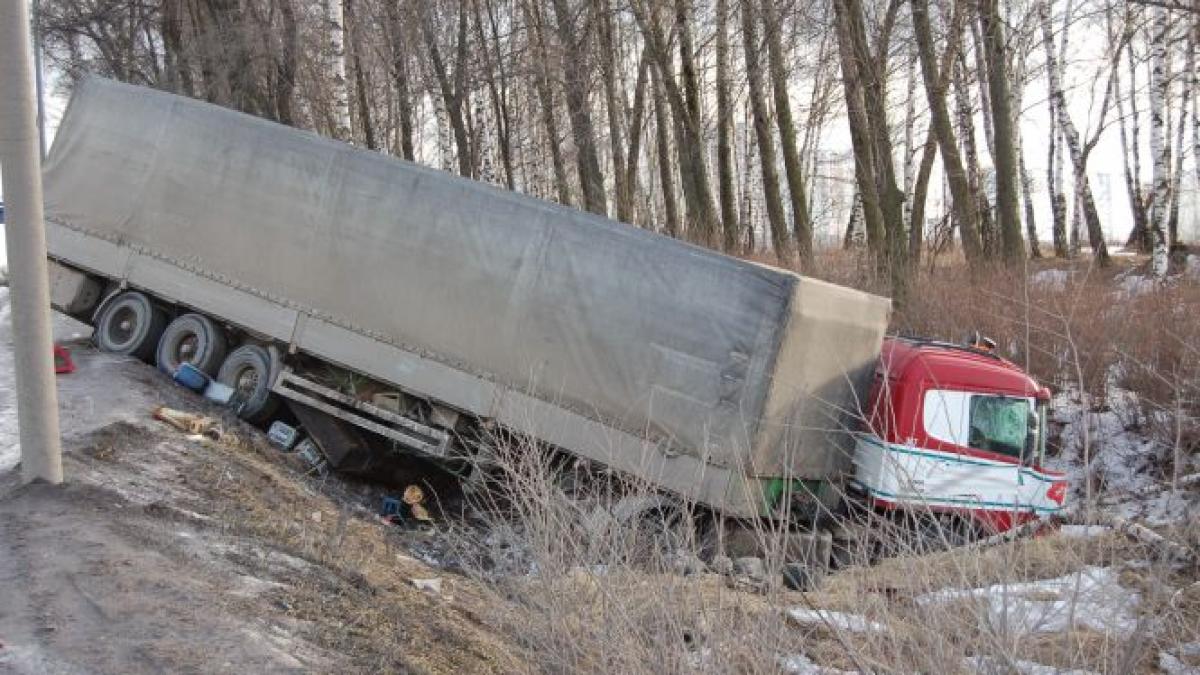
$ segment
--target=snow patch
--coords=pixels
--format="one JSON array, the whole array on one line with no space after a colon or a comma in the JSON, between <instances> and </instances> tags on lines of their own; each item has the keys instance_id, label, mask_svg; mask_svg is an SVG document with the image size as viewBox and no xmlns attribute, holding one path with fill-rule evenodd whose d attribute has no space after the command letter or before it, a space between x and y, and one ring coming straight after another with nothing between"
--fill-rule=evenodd
<instances>
[{"instance_id":1,"label":"snow patch","mask_svg":"<svg viewBox=\"0 0 1200 675\"><path fill-rule=\"evenodd\" d=\"M779 664L782 671L796 675L853 675L853 671L848 671L820 666L803 654L782 656L779 660Z\"/></svg>"},{"instance_id":2,"label":"snow patch","mask_svg":"<svg viewBox=\"0 0 1200 675\"><path fill-rule=\"evenodd\" d=\"M1200 281L1200 255L1192 254L1187 257L1185 264L1184 274L1194 280Z\"/></svg>"},{"instance_id":3,"label":"snow patch","mask_svg":"<svg viewBox=\"0 0 1200 675\"><path fill-rule=\"evenodd\" d=\"M1107 406L1097 411L1081 404L1076 389L1072 387L1055 395L1051 403L1051 420L1063 427L1058 441L1063 452L1057 457L1047 459L1047 468L1065 472L1073 489L1067 505L1083 503L1088 493L1086 487L1090 475L1098 489L1092 494L1100 513L1155 525L1163 525L1184 520L1198 508L1183 491L1171 491L1160 474L1161 463L1167 450L1145 432L1146 422L1137 395L1116 385L1114 376L1109 378Z\"/></svg>"},{"instance_id":4,"label":"snow patch","mask_svg":"<svg viewBox=\"0 0 1200 675\"><path fill-rule=\"evenodd\" d=\"M1063 290L1072 277L1071 272L1067 270L1057 269L1046 269L1037 272L1031 276L1030 280L1033 285L1045 288L1051 290Z\"/></svg>"},{"instance_id":5,"label":"snow patch","mask_svg":"<svg viewBox=\"0 0 1200 675\"><path fill-rule=\"evenodd\" d=\"M919 596L916 601L922 606L962 600L977 600L985 606L990 627L1024 633L1054 633L1076 628L1085 628L1105 634L1127 637L1137 629L1139 622L1137 613L1140 597L1136 592L1123 588L1118 581L1119 573L1113 568L1085 567L1077 573L1056 578L1022 583L1000 584L974 589L947 589Z\"/></svg>"},{"instance_id":6,"label":"snow patch","mask_svg":"<svg viewBox=\"0 0 1200 675\"><path fill-rule=\"evenodd\" d=\"M1073 669L1068 670L1024 660L1012 660L986 656L977 656L964 659L964 666L967 671L983 675L1007 674L1016 673L1023 675L1097 675L1092 671Z\"/></svg>"},{"instance_id":7,"label":"snow patch","mask_svg":"<svg viewBox=\"0 0 1200 675\"><path fill-rule=\"evenodd\" d=\"M1076 525L1068 524L1060 527L1059 531L1062 536L1073 539L1089 539L1099 537L1112 531L1112 527L1105 525Z\"/></svg>"},{"instance_id":8,"label":"snow patch","mask_svg":"<svg viewBox=\"0 0 1200 675\"><path fill-rule=\"evenodd\" d=\"M815 610L803 608L791 608L786 611L787 615L791 620L803 625L823 625L837 630L857 633L872 632L885 632L887 627L877 622L871 621L859 615L821 609Z\"/></svg>"},{"instance_id":9,"label":"snow patch","mask_svg":"<svg viewBox=\"0 0 1200 675\"><path fill-rule=\"evenodd\" d=\"M15 384L14 380L12 350L6 330L5 339L0 342L0 473L9 470L19 464L20 450L17 417ZM9 289L7 286L0 286L0 324L6 328L10 320ZM4 252L0 245L0 256Z\"/></svg>"}]
</instances>

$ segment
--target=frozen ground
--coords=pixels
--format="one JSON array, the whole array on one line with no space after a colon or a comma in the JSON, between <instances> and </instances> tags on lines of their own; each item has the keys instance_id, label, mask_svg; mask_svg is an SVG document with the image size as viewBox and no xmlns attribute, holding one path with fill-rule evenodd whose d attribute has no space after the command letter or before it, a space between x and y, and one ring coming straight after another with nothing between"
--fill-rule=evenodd
<instances>
[{"instance_id":1,"label":"frozen ground","mask_svg":"<svg viewBox=\"0 0 1200 675\"><path fill-rule=\"evenodd\" d=\"M174 384L147 364L95 352L85 343L86 327L56 316L54 334L71 348L78 372L58 376L66 485L20 485L6 288L0 288L0 673L287 672L470 672L505 669L506 647L494 641L462 607L466 593L459 583L444 583L445 595L416 590L408 578L437 578L444 573L398 551L397 529L381 526L350 490L306 476L290 458L258 445L261 435ZM240 440L229 447L196 441L150 418L158 405L213 415Z\"/></svg>"},{"instance_id":2,"label":"frozen ground","mask_svg":"<svg viewBox=\"0 0 1200 675\"><path fill-rule=\"evenodd\" d=\"M1200 517L1200 495L1194 488L1172 489L1169 476L1161 470L1169 450L1147 435L1142 412L1133 393L1112 385L1104 407L1083 406L1076 391L1069 390L1056 394L1052 402L1051 419L1062 428L1059 441L1063 454L1050 460L1049 467L1067 472L1072 484L1071 501L1078 506L1084 504L1090 495L1101 516L1117 516L1157 526L1183 522ZM1195 458L1181 457L1179 475L1185 475L1200 471Z\"/></svg>"}]
</instances>

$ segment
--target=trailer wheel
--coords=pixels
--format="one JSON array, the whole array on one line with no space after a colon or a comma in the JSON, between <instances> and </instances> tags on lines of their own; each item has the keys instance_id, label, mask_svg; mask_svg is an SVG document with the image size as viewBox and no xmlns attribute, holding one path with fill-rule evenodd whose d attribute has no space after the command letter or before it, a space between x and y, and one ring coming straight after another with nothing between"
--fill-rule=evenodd
<instances>
[{"instance_id":1,"label":"trailer wheel","mask_svg":"<svg viewBox=\"0 0 1200 675\"><path fill-rule=\"evenodd\" d=\"M234 389L238 407L238 415L252 423L263 423L272 416L278 405L277 399L270 392L270 382L271 360L267 349L257 345L243 345L230 353L221 366L217 376L218 381Z\"/></svg>"},{"instance_id":2,"label":"trailer wheel","mask_svg":"<svg viewBox=\"0 0 1200 675\"><path fill-rule=\"evenodd\" d=\"M167 326L159 341L157 349L157 368L172 376L182 363L189 363L210 376L216 374L226 356L226 341L223 331L209 318L193 312L178 317Z\"/></svg>"},{"instance_id":3,"label":"trailer wheel","mask_svg":"<svg viewBox=\"0 0 1200 675\"><path fill-rule=\"evenodd\" d=\"M136 357L143 360L148 360L153 357L159 339L167 324L166 312L153 304L145 294L133 290L116 296L105 305L96 321L95 335L96 343L102 351Z\"/></svg>"}]
</instances>

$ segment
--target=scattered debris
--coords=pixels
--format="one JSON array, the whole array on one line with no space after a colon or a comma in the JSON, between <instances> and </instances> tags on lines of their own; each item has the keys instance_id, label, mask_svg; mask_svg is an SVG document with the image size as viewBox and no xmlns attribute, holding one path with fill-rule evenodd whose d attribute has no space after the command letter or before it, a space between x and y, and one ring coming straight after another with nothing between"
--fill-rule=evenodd
<instances>
[{"instance_id":1,"label":"scattered debris","mask_svg":"<svg viewBox=\"0 0 1200 675\"><path fill-rule=\"evenodd\" d=\"M1116 516L1112 521L1112 526L1124 534L1142 543L1159 551L1166 557L1177 563L1189 563L1195 559L1195 552L1189 548L1176 542L1170 540L1144 526Z\"/></svg>"},{"instance_id":2,"label":"scattered debris","mask_svg":"<svg viewBox=\"0 0 1200 675\"><path fill-rule=\"evenodd\" d=\"M1088 525L1066 524L1059 527L1059 532L1062 536L1073 539L1092 539L1103 535L1112 532L1112 528L1107 525L1094 524Z\"/></svg>"},{"instance_id":3,"label":"scattered debris","mask_svg":"<svg viewBox=\"0 0 1200 675\"><path fill-rule=\"evenodd\" d=\"M55 374L67 374L75 372L76 368L68 349L60 345L54 345L53 351L55 370Z\"/></svg>"},{"instance_id":4,"label":"scattered debris","mask_svg":"<svg viewBox=\"0 0 1200 675\"><path fill-rule=\"evenodd\" d=\"M235 392L234 388L212 379L205 388L203 393L205 398L220 405L229 405L233 399Z\"/></svg>"},{"instance_id":5,"label":"scattered debris","mask_svg":"<svg viewBox=\"0 0 1200 675\"><path fill-rule=\"evenodd\" d=\"M871 621L860 615L829 610L801 608L786 609L786 614L789 619L801 625L823 625L833 630L861 633L872 632L886 632L888 627L877 622Z\"/></svg>"},{"instance_id":6,"label":"scattered debris","mask_svg":"<svg viewBox=\"0 0 1200 675\"><path fill-rule=\"evenodd\" d=\"M820 666L803 654L797 654L779 657L779 666L783 672L795 675L853 675L853 671L846 671L838 669Z\"/></svg>"},{"instance_id":7,"label":"scattered debris","mask_svg":"<svg viewBox=\"0 0 1200 675\"><path fill-rule=\"evenodd\" d=\"M404 503L408 506L411 517L418 521L427 522L433 521L430 515L423 503L425 498L424 492L418 485L410 485L404 490L403 497Z\"/></svg>"},{"instance_id":8,"label":"scattered debris","mask_svg":"<svg viewBox=\"0 0 1200 675\"><path fill-rule=\"evenodd\" d=\"M291 451L295 446L299 438L299 430L296 428L284 422L276 420L272 423L268 431L268 441L275 447L285 452Z\"/></svg>"},{"instance_id":9,"label":"scattered debris","mask_svg":"<svg viewBox=\"0 0 1200 675\"><path fill-rule=\"evenodd\" d=\"M308 464L312 473L322 477L327 476L330 471L328 462L318 446L313 442L311 438L306 438L295 446L295 454Z\"/></svg>"},{"instance_id":10,"label":"scattered debris","mask_svg":"<svg viewBox=\"0 0 1200 675\"><path fill-rule=\"evenodd\" d=\"M761 558L748 556L736 558L733 562L733 570L736 575L745 577L750 581L754 583L762 583L766 578L765 566Z\"/></svg>"},{"instance_id":11,"label":"scattered debris","mask_svg":"<svg viewBox=\"0 0 1200 675\"><path fill-rule=\"evenodd\" d=\"M826 569L806 562L793 562L784 564L782 574L784 585L789 589L803 592L813 590L824 576Z\"/></svg>"},{"instance_id":12,"label":"scattered debris","mask_svg":"<svg viewBox=\"0 0 1200 675\"><path fill-rule=\"evenodd\" d=\"M441 594L442 590L442 580L439 576L434 578L418 579L419 578L409 579L414 587L420 590L437 594Z\"/></svg>"},{"instance_id":13,"label":"scattered debris","mask_svg":"<svg viewBox=\"0 0 1200 675\"><path fill-rule=\"evenodd\" d=\"M210 378L203 372L190 363L183 362L175 372L173 376L173 380L186 388L198 393L203 392L208 385Z\"/></svg>"},{"instance_id":14,"label":"scattered debris","mask_svg":"<svg viewBox=\"0 0 1200 675\"><path fill-rule=\"evenodd\" d=\"M236 434L226 430L214 418L160 406L154 409L152 415L155 419L165 423L187 434L188 440L203 444L214 443L226 448L237 450L244 450L251 446Z\"/></svg>"},{"instance_id":15,"label":"scattered debris","mask_svg":"<svg viewBox=\"0 0 1200 675\"><path fill-rule=\"evenodd\" d=\"M1076 627L1084 627L1100 633L1125 637L1133 633L1140 622L1137 612L1140 595L1119 585L1119 571L1110 567L1086 567L1075 573L1056 578L1022 583L1000 584L974 589L948 589L925 594L916 599L920 605L975 599L986 604L985 618L995 627L1007 627L1015 632L1034 633L1063 632Z\"/></svg>"},{"instance_id":16,"label":"scattered debris","mask_svg":"<svg viewBox=\"0 0 1200 675\"><path fill-rule=\"evenodd\" d=\"M693 554L685 551L680 551L670 555L668 560L671 569L676 573L683 576L692 576L707 573L708 567L700 558Z\"/></svg>"}]
</instances>

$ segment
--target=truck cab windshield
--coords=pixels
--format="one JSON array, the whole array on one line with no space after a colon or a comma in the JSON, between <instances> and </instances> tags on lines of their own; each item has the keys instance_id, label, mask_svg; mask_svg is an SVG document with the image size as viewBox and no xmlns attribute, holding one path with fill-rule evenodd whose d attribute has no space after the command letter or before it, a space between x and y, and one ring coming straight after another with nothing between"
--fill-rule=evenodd
<instances>
[{"instance_id":1,"label":"truck cab windshield","mask_svg":"<svg viewBox=\"0 0 1200 675\"><path fill-rule=\"evenodd\" d=\"M997 453L1021 459L1034 460L1040 448L1040 423L1029 399L1025 398L978 394L970 397L969 416L969 447Z\"/></svg>"}]
</instances>

